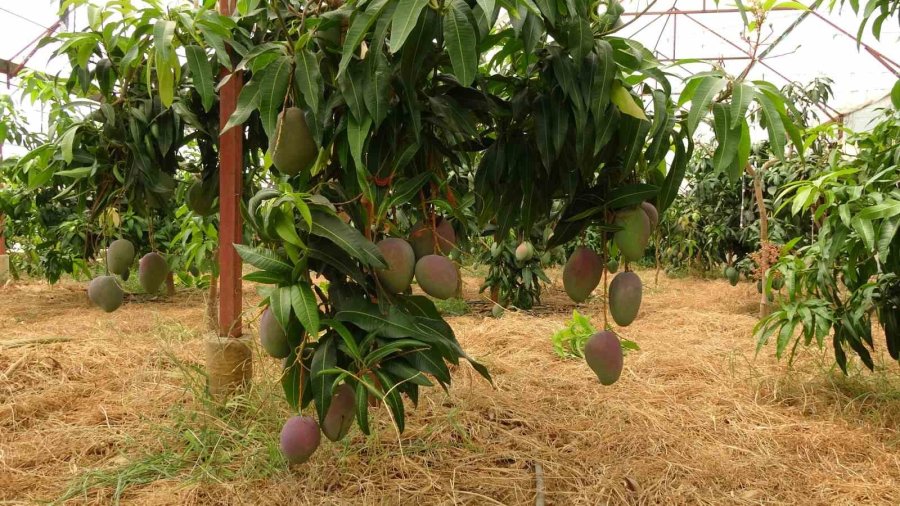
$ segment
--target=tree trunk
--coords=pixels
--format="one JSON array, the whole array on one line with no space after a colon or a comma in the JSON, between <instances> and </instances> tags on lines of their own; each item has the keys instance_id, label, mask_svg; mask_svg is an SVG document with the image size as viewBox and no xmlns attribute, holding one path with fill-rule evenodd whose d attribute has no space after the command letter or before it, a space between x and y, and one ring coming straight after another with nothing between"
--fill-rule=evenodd
<instances>
[{"instance_id":1,"label":"tree trunk","mask_svg":"<svg viewBox=\"0 0 900 506\"><path fill-rule=\"evenodd\" d=\"M168 297L172 297L176 294L175 289L174 275L170 270L166 277L166 293Z\"/></svg>"},{"instance_id":2,"label":"tree trunk","mask_svg":"<svg viewBox=\"0 0 900 506\"><path fill-rule=\"evenodd\" d=\"M761 280L763 288L760 298L759 317L764 318L770 314L771 308L765 288L765 281L764 277L769 269L768 260L767 246L769 242L768 237L768 222L767 211L765 206L762 185L762 175L766 170L777 162L776 160L769 160L758 170L754 170L751 165L747 164L747 170L753 178L754 192L757 205L760 222L760 264Z\"/></svg>"}]
</instances>

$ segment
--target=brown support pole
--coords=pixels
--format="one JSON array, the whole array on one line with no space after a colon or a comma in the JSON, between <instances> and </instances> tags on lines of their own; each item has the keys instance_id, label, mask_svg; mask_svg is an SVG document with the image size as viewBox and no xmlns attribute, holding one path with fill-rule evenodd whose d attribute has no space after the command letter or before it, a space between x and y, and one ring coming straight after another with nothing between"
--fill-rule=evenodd
<instances>
[{"instance_id":1,"label":"brown support pole","mask_svg":"<svg viewBox=\"0 0 900 506\"><path fill-rule=\"evenodd\" d=\"M243 129L237 126L220 135L219 145L220 163L220 198L219 262L220 274L219 325L220 335L239 338L242 334L242 327L240 317L242 306L241 260L232 244L242 242L242 228L240 210L243 156ZM224 125L235 109L242 82L240 74L236 72L220 91L220 126Z\"/></svg>"},{"instance_id":2,"label":"brown support pole","mask_svg":"<svg viewBox=\"0 0 900 506\"><path fill-rule=\"evenodd\" d=\"M212 336L207 343L207 362L209 378L209 391L214 396L226 396L236 392L248 384L252 375L252 354L246 340L242 338L242 294L241 261L233 245L242 241L242 227L240 211L243 164L243 127L234 127L219 136L219 170L220 184L219 207L220 215L218 256L220 288L219 292L218 335ZM235 110L242 85L242 72L234 72L221 88L219 98L220 128L224 126ZM236 0L219 0L219 9L222 14L229 15L234 12ZM228 77L228 71L223 69L222 77Z\"/></svg>"}]
</instances>

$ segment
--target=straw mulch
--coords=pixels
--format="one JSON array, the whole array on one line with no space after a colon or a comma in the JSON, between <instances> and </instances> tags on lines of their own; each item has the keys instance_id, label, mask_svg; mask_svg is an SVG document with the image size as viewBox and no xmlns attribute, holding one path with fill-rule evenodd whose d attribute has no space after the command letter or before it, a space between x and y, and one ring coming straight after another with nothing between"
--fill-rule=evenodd
<instances>
[{"instance_id":1,"label":"straw mulch","mask_svg":"<svg viewBox=\"0 0 900 506\"><path fill-rule=\"evenodd\" d=\"M465 349L490 367L497 388L493 388L464 364L455 370L451 395L431 388L409 412L406 430L399 439L382 407L373 410L378 433L368 439L355 429L344 443L324 442L310 462L291 471L281 467L266 477L246 478L243 470L226 479L196 472L203 462L115 491L115 486L90 487L73 498L74 502L158 504L535 504L537 475L541 476L547 504L759 504L900 504L900 402L898 366L887 362L879 373L834 374L829 351L804 351L791 371L766 346L757 358L751 333L758 294L749 282L733 288L723 281L664 278L654 287L652 271L642 271L646 297L637 321L622 332L643 348L628 355L622 379L613 387L601 387L581 360L561 360L553 354L549 338L569 317L572 307L557 283L546 290L543 306L530 313L507 312L501 319L486 318L481 311L449 319ZM173 408L204 413L203 403L186 385L184 365L202 365L203 294L182 292L174 300L130 303L110 316L88 306L81 285L50 286L24 283L3 289L0 298L0 503L53 501L89 471L118 469L153 451L184 451L162 446L160 429L175 424ZM278 423L289 414L277 397L275 361L259 359L256 368L262 406L257 415L277 442ZM578 308L601 324L599 301ZM478 279L466 279L466 299L477 300ZM241 455L221 465L249 469ZM248 317L254 313L255 294L247 288ZM247 446L255 444L247 428Z\"/></svg>"}]
</instances>

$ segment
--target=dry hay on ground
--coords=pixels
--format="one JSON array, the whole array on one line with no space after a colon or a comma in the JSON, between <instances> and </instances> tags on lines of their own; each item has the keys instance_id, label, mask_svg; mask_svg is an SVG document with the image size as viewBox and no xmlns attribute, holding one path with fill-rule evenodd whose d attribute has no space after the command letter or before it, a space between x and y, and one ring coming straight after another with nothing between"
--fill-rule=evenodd
<instances>
[{"instance_id":1,"label":"dry hay on ground","mask_svg":"<svg viewBox=\"0 0 900 506\"><path fill-rule=\"evenodd\" d=\"M450 395L432 388L408 414L406 432L398 439L382 407L373 412L378 432L367 439L355 429L342 444L324 443L311 462L288 472L277 454L277 432L289 411L279 397L275 361L259 358L254 391L238 405L215 413L196 392L202 363L203 295L195 292L180 294L171 302L129 303L111 316L88 307L81 286L28 284L9 287L2 292L0 352L0 502L52 501L68 491L76 502L156 504L365 504L534 504L536 462L541 466L548 504L654 503L900 504L900 398L897 366L889 363L878 373L857 373L846 379L832 371L829 352L805 351L792 371L774 360L769 346L755 359L751 333L757 296L753 285L688 279L664 279L654 288L650 271L640 273L648 285L639 319L623 333L643 348L627 357L622 379L614 387L601 387L581 360L559 360L552 351L548 337L565 323L572 308L558 286L548 287L542 307L531 313L507 312L502 319L485 318L480 312L449 318L465 350L488 365L497 386L494 390L465 364L456 369ZM599 325L599 302L579 307ZM466 299L478 300L476 279L466 279ZM248 290L247 314L255 314L253 290Z\"/></svg>"}]
</instances>

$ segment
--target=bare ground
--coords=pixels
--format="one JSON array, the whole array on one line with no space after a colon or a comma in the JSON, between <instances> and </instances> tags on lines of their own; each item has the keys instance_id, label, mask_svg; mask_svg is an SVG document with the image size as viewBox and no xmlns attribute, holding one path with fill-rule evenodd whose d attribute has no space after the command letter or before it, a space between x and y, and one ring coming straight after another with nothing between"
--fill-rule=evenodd
<instances>
[{"instance_id":1,"label":"bare ground","mask_svg":"<svg viewBox=\"0 0 900 506\"><path fill-rule=\"evenodd\" d=\"M643 348L628 355L622 379L612 387L601 387L583 361L558 359L551 350L550 335L568 320L572 307L557 284L546 289L543 306L530 313L507 312L500 320L484 316L486 305L475 303L471 314L449 318L465 350L488 365L497 386L493 388L464 364L455 370L450 396L436 388L423 395L417 409L409 408L406 431L398 438L383 407L373 410L376 432L368 438L356 429L338 445L326 441L308 464L288 470L277 452L278 430L290 412L279 396L276 362L257 355L254 391L224 407L212 406L202 394L204 302L200 292L183 292L171 300L131 302L110 316L88 306L82 285L18 284L0 292L0 504L42 502L168 504L534 504L537 466L541 469L548 504L863 504L900 504L900 368L879 354L881 368L874 373L855 371L847 378L834 371L829 351L805 350L792 369L774 359L768 346L756 357L752 335L757 296L751 283L732 288L723 281L661 278L655 287L651 271L642 271L646 297L637 322L621 332ZM600 304L596 301L578 308L600 325ZM477 279L466 278L466 299L476 301ZM247 319L256 316L254 292L247 288Z\"/></svg>"}]
</instances>

